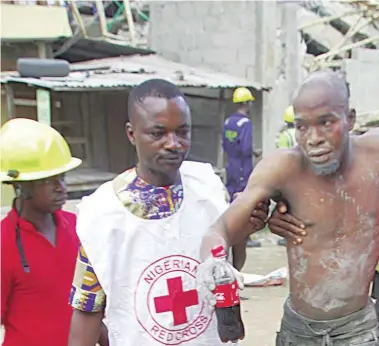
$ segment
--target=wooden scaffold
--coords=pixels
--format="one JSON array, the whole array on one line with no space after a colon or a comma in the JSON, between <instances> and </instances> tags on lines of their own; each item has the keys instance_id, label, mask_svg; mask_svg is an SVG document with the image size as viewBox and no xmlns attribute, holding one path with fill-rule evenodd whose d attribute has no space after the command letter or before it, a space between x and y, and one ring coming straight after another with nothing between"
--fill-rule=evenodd
<instances>
[{"instance_id":1,"label":"wooden scaffold","mask_svg":"<svg viewBox=\"0 0 379 346\"><path fill-rule=\"evenodd\" d=\"M330 67L340 67L342 62L341 58L348 56L352 49L362 47L374 47L379 48L379 1L345 0L337 3L347 5L345 11L336 15L332 15L324 16L319 19L309 23L305 24L298 29L302 30L319 25L330 24L337 20L345 20L349 18L350 22L349 28L340 41L330 48L329 51L319 55L312 59L307 61L304 67L310 72L323 68ZM369 27L375 29L376 33L372 36L365 37L360 33Z\"/></svg>"}]
</instances>

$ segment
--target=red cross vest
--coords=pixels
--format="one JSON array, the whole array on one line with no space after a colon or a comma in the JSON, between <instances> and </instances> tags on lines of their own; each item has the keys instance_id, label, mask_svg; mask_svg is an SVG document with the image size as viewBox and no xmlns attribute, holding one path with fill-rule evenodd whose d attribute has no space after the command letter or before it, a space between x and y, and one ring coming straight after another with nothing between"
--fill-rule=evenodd
<instances>
[{"instance_id":1,"label":"red cross vest","mask_svg":"<svg viewBox=\"0 0 379 346\"><path fill-rule=\"evenodd\" d=\"M217 322L214 312L199 299L196 289L195 273L200 260L199 251L203 235L227 207L222 183L209 164L184 162L180 170L184 192L183 202L179 210L172 216L159 220L144 220L130 213L122 204L115 194L111 182L105 183L92 195L84 198L80 204L77 225L77 232L106 295L105 323L109 329L110 346L153 346L163 345L212 346L225 345L220 342L217 332Z\"/></svg>"}]
</instances>

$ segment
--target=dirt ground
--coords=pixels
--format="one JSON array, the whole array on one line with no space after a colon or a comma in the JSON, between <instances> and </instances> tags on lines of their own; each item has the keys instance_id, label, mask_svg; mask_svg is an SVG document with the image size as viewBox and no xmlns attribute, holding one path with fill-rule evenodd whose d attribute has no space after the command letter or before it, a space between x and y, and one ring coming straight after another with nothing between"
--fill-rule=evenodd
<instances>
[{"instance_id":1,"label":"dirt ground","mask_svg":"<svg viewBox=\"0 0 379 346\"><path fill-rule=\"evenodd\" d=\"M282 306L288 293L288 286L256 288L245 288L240 295L250 299L242 301L243 316L246 332L246 338L240 345L252 346L256 345L263 346L274 346L276 333L279 328L282 315ZM262 274L267 274L272 271L278 269L287 265L286 254L286 248L264 242L262 248L256 248L248 249L248 257L245 265L242 271L247 273Z\"/></svg>"},{"instance_id":2,"label":"dirt ground","mask_svg":"<svg viewBox=\"0 0 379 346\"><path fill-rule=\"evenodd\" d=\"M279 327L282 314L282 306L288 293L288 286L281 286L277 287L253 288L245 288L240 295L249 299L242 301L243 318L245 325L246 333L246 337L240 346L274 346L276 333ZM267 274L272 271L278 269L287 265L285 248L276 245L277 237L267 232L262 232L256 237L262 242L262 247L248 249L248 254L246 263L242 271L246 273L257 274ZM71 211L75 211L75 201L71 201L65 205L65 209ZM0 344L2 341L3 331L0 329ZM5 215L6 209L1 210L2 217Z\"/></svg>"}]
</instances>

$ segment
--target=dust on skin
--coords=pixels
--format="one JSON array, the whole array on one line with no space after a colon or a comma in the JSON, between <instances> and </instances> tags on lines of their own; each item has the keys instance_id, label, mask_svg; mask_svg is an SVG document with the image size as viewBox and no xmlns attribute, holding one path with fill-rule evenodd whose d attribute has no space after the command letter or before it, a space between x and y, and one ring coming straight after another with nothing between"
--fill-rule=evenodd
<instances>
[{"instance_id":1,"label":"dust on skin","mask_svg":"<svg viewBox=\"0 0 379 346\"><path fill-rule=\"evenodd\" d=\"M310 288L307 284L306 274L309 268L309 258L310 254L304 251L300 246L290 250L293 259L297 264L297 269L292 271L292 275L299 283L303 285L299 298L303 300L308 304L313 307L327 312L333 309L344 307L351 296L358 295L363 295L366 289L363 284L358 287L352 283L357 282L365 282L366 268L374 243L373 240L365 253L358 253L354 244L347 246L337 246L332 252L328 249L320 253L322 260L317 264L326 270L322 279ZM346 256L347 252L351 256ZM344 236L340 237L343 241ZM339 231L343 234L343 230ZM373 238L372 232L371 237Z\"/></svg>"},{"instance_id":2,"label":"dust on skin","mask_svg":"<svg viewBox=\"0 0 379 346\"><path fill-rule=\"evenodd\" d=\"M320 205L332 205L337 197L345 202L344 207L340 212L339 218L343 221L342 226L335 230L335 238L334 247L328 247L326 251L321 251L320 257L319 266L325 269L325 273L324 277L311 287L308 286L306 277L309 267L309 261L310 253L306 251L300 246L289 249L289 255L297 265L293 267L291 271L292 275L299 283L303 285L299 298L303 300L308 304L313 307L327 312L334 309L341 308L347 305L349 300L352 296L365 294L366 288L364 285L357 286L352 283L357 282L367 282L367 265L375 245L375 213L364 212L354 197L349 195L345 188L344 178L340 175L335 182L335 194L327 192L320 199ZM344 242L346 235L344 229L348 228L347 224L348 214L351 210L351 206L355 209L358 217L357 230L356 237L354 242ZM377 174L370 170L366 177L362 177L363 180L369 179L377 183ZM364 244L368 244L366 251L362 252L360 250ZM306 196L307 191L303 192Z\"/></svg>"}]
</instances>

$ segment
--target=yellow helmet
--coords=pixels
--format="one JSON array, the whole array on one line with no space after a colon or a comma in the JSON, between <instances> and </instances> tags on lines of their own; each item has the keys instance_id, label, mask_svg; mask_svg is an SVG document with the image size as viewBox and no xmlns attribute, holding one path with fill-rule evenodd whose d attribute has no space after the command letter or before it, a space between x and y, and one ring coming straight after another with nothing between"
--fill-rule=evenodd
<instances>
[{"instance_id":1,"label":"yellow helmet","mask_svg":"<svg viewBox=\"0 0 379 346\"><path fill-rule=\"evenodd\" d=\"M294 109L292 105L291 105L286 108L284 113L283 116L283 120L288 123L294 123L294 117L295 117L294 113Z\"/></svg>"},{"instance_id":2,"label":"yellow helmet","mask_svg":"<svg viewBox=\"0 0 379 346\"><path fill-rule=\"evenodd\" d=\"M244 87L240 87L236 89L233 94L233 103L241 103L255 100L255 98L250 91L250 90Z\"/></svg>"},{"instance_id":3,"label":"yellow helmet","mask_svg":"<svg viewBox=\"0 0 379 346\"><path fill-rule=\"evenodd\" d=\"M82 160L72 157L68 144L60 134L53 128L45 124L30 119L20 118L16 118L5 123L0 130L0 146L1 154L0 181L6 182L19 181L30 181L47 178L56 175L64 173L77 167L81 164Z\"/></svg>"}]
</instances>

